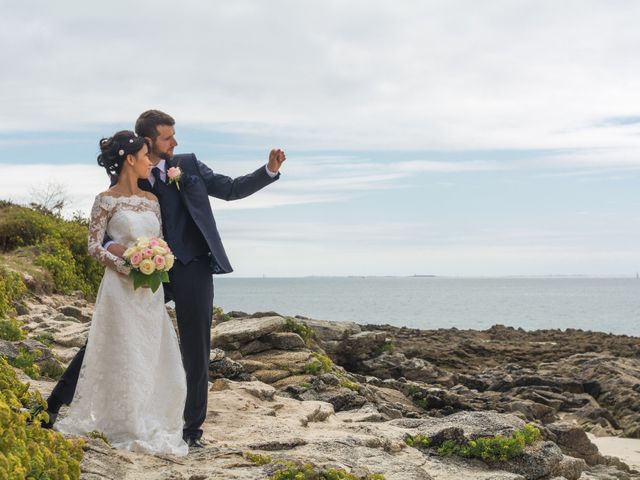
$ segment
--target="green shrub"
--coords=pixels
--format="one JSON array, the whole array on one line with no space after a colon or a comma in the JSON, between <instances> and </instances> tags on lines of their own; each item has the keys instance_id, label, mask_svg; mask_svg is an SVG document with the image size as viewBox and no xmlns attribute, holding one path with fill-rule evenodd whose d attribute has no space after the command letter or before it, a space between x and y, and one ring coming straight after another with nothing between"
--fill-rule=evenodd
<instances>
[{"instance_id":1,"label":"green shrub","mask_svg":"<svg viewBox=\"0 0 640 480\"><path fill-rule=\"evenodd\" d=\"M277 471L271 476L271 480L361 480L342 469L329 468L327 469L319 469L310 464L294 464L291 462L284 462L283 468Z\"/></svg>"},{"instance_id":2,"label":"green shrub","mask_svg":"<svg viewBox=\"0 0 640 480\"><path fill-rule=\"evenodd\" d=\"M320 373L326 373L331 371L333 364L330 358L324 355L317 353L312 353L312 357L304 367L304 372L308 374L314 375L318 375Z\"/></svg>"},{"instance_id":3,"label":"green shrub","mask_svg":"<svg viewBox=\"0 0 640 480\"><path fill-rule=\"evenodd\" d=\"M428 400L425 398L420 399L414 400L414 403L421 408L425 410L429 409L428 408Z\"/></svg>"},{"instance_id":4,"label":"green shrub","mask_svg":"<svg viewBox=\"0 0 640 480\"><path fill-rule=\"evenodd\" d=\"M67 243L63 238L50 237L37 246L40 253L34 264L44 267L52 276L56 291L63 293L69 293L75 290L80 290L88 296L94 296L97 291L104 269L94 260L88 256L85 244L83 252L74 252L79 246Z\"/></svg>"},{"instance_id":5,"label":"green shrub","mask_svg":"<svg viewBox=\"0 0 640 480\"><path fill-rule=\"evenodd\" d=\"M392 353L395 349L395 345L391 342L385 342L385 343L379 346L374 352L374 356L378 356L383 354L383 353L387 352Z\"/></svg>"},{"instance_id":6,"label":"green shrub","mask_svg":"<svg viewBox=\"0 0 640 480\"><path fill-rule=\"evenodd\" d=\"M343 377L343 378L340 379L340 385L345 388L347 388L353 391L358 392L359 392L360 386L359 384L351 381Z\"/></svg>"},{"instance_id":7,"label":"green shrub","mask_svg":"<svg viewBox=\"0 0 640 480\"><path fill-rule=\"evenodd\" d=\"M213 312L214 318L216 323L219 323L228 321L232 319L232 317L224 312L223 308L218 306L214 306L213 308Z\"/></svg>"},{"instance_id":8,"label":"green shrub","mask_svg":"<svg viewBox=\"0 0 640 480\"><path fill-rule=\"evenodd\" d=\"M33 209L13 205L7 208L2 209L0 217L0 251L9 251L19 247L31 245L35 245L46 238L53 229L59 220L54 217L46 215Z\"/></svg>"},{"instance_id":9,"label":"green shrub","mask_svg":"<svg viewBox=\"0 0 640 480\"><path fill-rule=\"evenodd\" d=\"M14 371L4 358L0 356L0 433L0 478L13 480L24 479L73 480L80 479L80 462L82 458L82 441L67 441L62 435L54 431L41 428L40 420L48 420L46 411L32 417L30 413L37 406L47 406L39 393L28 392L29 386L19 381Z\"/></svg>"},{"instance_id":10,"label":"green shrub","mask_svg":"<svg viewBox=\"0 0 640 480\"><path fill-rule=\"evenodd\" d=\"M452 440L445 440L436 450L440 455L447 456L455 455L464 456L463 452L463 448L464 447Z\"/></svg>"},{"instance_id":11,"label":"green shrub","mask_svg":"<svg viewBox=\"0 0 640 480\"><path fill-rule=\"evenodd\" d=\"M342 469L330 468L324 471L323 471L320 478L324 480L358 480L358 478Z\"/></svg>"},{"instance_id":12,"label":"green shrub","mask_svg":"<svg viewBox=\"0 0 640 480\"><path fill-rule=\"evenodd\" d=\"M54 338L52 334L48 332L43 332L31 338L38 341L44 345L48 347L49 347L53 344L54 340Z\"/></svg>"},{"instance_id":13,"label":"green shrub","mask_svg":"<svg viewBox=\"0 0 640 480\"><path fill-rule=\"evenodd\" d=\"M97 439L101 440L108 445L111 446L111 444L105 434L99 431L95 430L94 430L90 432L86 435L90 438Z\"/></svg>"},{"instance_id":14,"label":"green shrub","mask_svg":"<svg viewBox=\"0 0 640 480\"><path fill-rule=\"evenodd\" d=\"M511 435L507 437L500 435L493 437L481 437L470 441L463 445L457 443L451 440L445 441L436 451L443 456L456 455L468 458L477 458L489 463L506 461L523 453L525 447L541 439L540 431L534 425L528 424L521 429L516 431Z\"/></svg>"},{"instance_id":15,"label":"green shrub","mask_svg":"<svg viewBox=\"0 0 640 480\"><path fill-rule=\"evenodd\" d=\"M68 293L74 290L80 290L88 296L94 296L97 291L104 269L99 263L89 256L87 249L88 226L86 220L77 217L72 220L65 220L59 217L32 209L13 205L0 210L0 251L9 251L21 247L33 247L37 256L35 264L43 267L52 275L56 292Z\"/></svg>"},{"instance_id":16,"label":"green shrub","mask_svg":"<svg viewBox=\"0 0 640 480\"><path fill-rule=\"evenodd\" d=\"M13 307L13 303L26 293L26 288L19 274L0 268L0 318L5 318L10 314L16 313Z\"/></svg>"},{"instance_id":17,"label":"green shrub","mask_svg":"<svg viewBox=\"0 0 640 480\"><path fill-rule=\"evenodd\" d=\"M422 447L429 447L431 443L431 439L425 435L420 434L413 436L408 434L405 438L405 442L408 446L415 447L415 446Z\"/></svg>"},{"instance_id":18,"label":"green shrub","mask_svg":"<svg viewBox=\"0 0 640 480\"><path fill-rule=\"evenodd\" d=\"M54 359L50 359L41 369L41 375L50 379L55 380L59 380L63 373L64 373L65 369L58 361Z\"/></svg>"},{"instance_id":19,"label":"green shrub","mask_svg":"<svg viewBox=\"0 0 640 480\"><path fill-rule=\"evenodd\" d=\"M287 462L287 465L284 465L283 468L277 471L271 476L271 480L311 480L315 474L313 465L309 464L297 465Z\"/></svg>"},{"instance_id":20,"label":"green shrub","mask_svg":"<svg viewBox=\"0 0 640 480\"><path fill-rule=\"evenodd\" d=\"M528 445L532 444L542 439L542 436L540 430L532 424L526 424L522 430L515 432L516 436L521 434L524 438L525 443Z\"/></svg>"},{"instance_id":21,"label":"green shrub","mask_svg":"<svg viewBox=\"0 0 640 480\"><path fill-rule=\"evenodd\" d=\"M407 393L409 397L410 396L414 396L422 391L422 389L421 388L414 385L411 385L408 389Z\"/></svg>"},{"instance_id":22,"label":"green shrub","mask_svg":"<svg viewBox=\"0 0 640 480\"><path fill-rule=\"evenodd\" d=\"M244 452L243 454L244 458L245 458L257 465L261 466L262 465L270 464L272 462L272 458L270 455L266 455L254 454L250 452Z\"/></svg>"},{"instance_id":23,"label":"green shrub","mask_svg":"<svg viewBox=\"0 0 640 480\"><path fill-rule=\"evenodd\" d=\"M277 461L273 462L280 465L279 469L270 478L270 480L386 480L383 474L370 474L365 477L358 477L342 469L336 468L321 468L308 463L303 464L289 461Z\"/></svg>"},{"instance_id":24,"label":"green shrub","mask_svg":"<svg viewBox=\"0 0 640 480\"><path fill-rule=\"evenodd\" d=\"M314 331L309 327L303 323L297 321L290 317L286 317L286 330L297 334L308 344L314 336Z\"/></svg>"},{"instance_id":25,"label":"green shrub","mask_svg":"<svg viewBox=\"0 0 640 480\"><path fill-rule=\"evenodd\" d=\"M0 339L10 341L16 341L21 340L26 338L26 333L22 329L22 323L15 319L9 320L0 320Z\"/></svg>"},{"instance_id":26,"label":"green shrub","mask_svg":"<svg viewBox=\"0 0 640 480\"><path fill-rule=\"evenodd\" d=\"M10 362L13 366L22 370L32 379L38 379L40 376L40 368L34 362L42 356L42 352L35 350L32 354L26 347L20 347L18 356Z\"/></svg>"}]
</instances>

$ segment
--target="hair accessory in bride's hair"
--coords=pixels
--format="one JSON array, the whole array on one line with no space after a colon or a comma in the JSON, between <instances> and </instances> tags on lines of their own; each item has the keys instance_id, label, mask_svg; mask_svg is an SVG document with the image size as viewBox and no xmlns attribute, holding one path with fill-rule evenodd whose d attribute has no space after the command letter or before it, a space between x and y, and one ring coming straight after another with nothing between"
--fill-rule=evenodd
<instances>
[{"instance_id":1,"label":"hair accessory in bride's hair","mask_svg":"<svg viewBox=\"0 0 640 480\"><path fill-rule=\"evenodd\" d=\"M124 163L124 159L129 155L136 155L139 150L147 143L143 137L139 137L132 131L123 130L115 133L113 136L101 139L99 142L101 152L97 157L98 164L106 169L109 175L119 175Z\"/></svg>"}]
</instances>

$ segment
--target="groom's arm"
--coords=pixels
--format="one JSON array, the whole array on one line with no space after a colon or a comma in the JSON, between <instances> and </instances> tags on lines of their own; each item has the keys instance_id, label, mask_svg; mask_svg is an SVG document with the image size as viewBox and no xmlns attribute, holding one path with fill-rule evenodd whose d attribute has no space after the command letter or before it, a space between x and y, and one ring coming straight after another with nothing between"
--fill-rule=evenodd
<instances>
[{"instance_id":1,"label":"groom's arm","mask_svg":"<svg viewBox=\"0 0 640 480\"><path fill-rule=\"evenodd\" d=\"M281 150L272 150L268 163L249 174L235 178L215 173L211 169L201 162L194 158L198 172L205 184L208 194L211 196L225 200L234 200L243 198L252 194L277 180L280 175L279 171L280 167L286 158Z\"/></svg>"}]
</instances>

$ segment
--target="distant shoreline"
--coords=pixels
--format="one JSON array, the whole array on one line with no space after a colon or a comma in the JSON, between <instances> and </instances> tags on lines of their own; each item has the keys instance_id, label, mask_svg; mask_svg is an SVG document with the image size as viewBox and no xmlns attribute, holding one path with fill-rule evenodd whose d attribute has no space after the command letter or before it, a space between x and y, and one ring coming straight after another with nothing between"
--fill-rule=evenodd
<instances>
[{"instance_id":1,"label":"distant shoreline","mask_svg":"<svg viewBox=\"0 0 640 480\"><path fill-rule=\"evenodd\" d=\"M214 274L214 278L220 278L255 279L289 279L312 278L326 279L329 278L361 278L365 279L372 278L424 278L472 280L493 279L638 279L635 274L605 275L569 274L541 275L524 275L468 276L442 275L430 274L396 275L299 275L269 276L271 275L248 276L238 275L232 273L222 276Z\"/></svg>"}]
</instances>

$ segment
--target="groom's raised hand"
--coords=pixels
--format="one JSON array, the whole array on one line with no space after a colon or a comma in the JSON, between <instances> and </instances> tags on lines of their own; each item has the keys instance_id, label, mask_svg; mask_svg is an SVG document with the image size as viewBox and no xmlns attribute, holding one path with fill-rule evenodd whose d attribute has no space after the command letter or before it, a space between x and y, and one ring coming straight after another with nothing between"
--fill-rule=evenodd
<instances>
[{"instance_id":1,"label":"groom's raised hand","mask_svg":"<svg viewBox=\"0 0 640 480\"><path fill-rule=\"evenodd\" d=\"M272 149L270 153L268 162L267 167L270 171L275 173L278 172L282 164L286 159L284 151L280 149Z\"/></svg>"}]
</instances>

